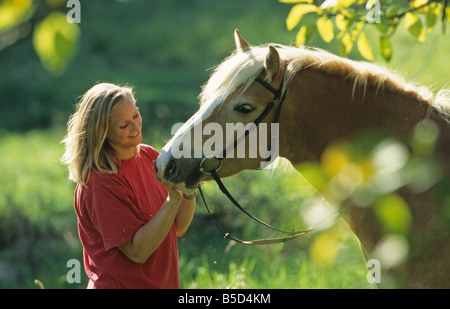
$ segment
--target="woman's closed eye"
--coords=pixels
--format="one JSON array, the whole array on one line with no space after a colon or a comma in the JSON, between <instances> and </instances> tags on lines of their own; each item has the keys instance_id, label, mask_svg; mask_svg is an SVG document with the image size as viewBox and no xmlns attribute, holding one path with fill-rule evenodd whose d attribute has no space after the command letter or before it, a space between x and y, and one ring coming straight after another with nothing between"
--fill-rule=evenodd
<instances>
[{"instance_id":1,"label":"woman's closed eye","mask_svg":"<svg viewBox=\"0 0 450 309\"><path fill-rule=\"evenodd\" d=\"M128 126L129 122L127 122L125 123L118 127L121 129L124 129ZM137 113L133 115L133 120L137 119L139 116L139 112L135 112Z\"/></svg>"}]
</instances>

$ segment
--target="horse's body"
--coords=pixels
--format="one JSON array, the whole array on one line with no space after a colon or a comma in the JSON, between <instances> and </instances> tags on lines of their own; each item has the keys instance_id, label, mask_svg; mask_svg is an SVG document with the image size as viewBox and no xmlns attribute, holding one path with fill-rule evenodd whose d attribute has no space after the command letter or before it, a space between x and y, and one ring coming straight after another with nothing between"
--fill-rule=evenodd
<instances>
[{"instance_id":1,"label":"horse's body","mask_svg":"<svg viewBox=\"0 0 450 309\"><path fill-rule=\"evenodd\" d=\"M273 95L254 81L258 76L277 89L282 83L282 92L285 96L279 119L279 155L286 158L294 165L306 161L320 162L326 149L337 142L350 139L360 133L375 131L391 136L406 145L410 144L416 126L424 120L434 122L441 132L436 143L436 156L441 159L443 174L448 176L450 167L450 133L448 121L449 101L447 90L442 91L435 97L426 89L413 86L403 81L396 75L375 65L350 61L322 51L282 46L276 47L252 47L236 32L237 51L220 65L205 86L201 95L201 108L163 149L158 160L159 176L172 181L178 188L188 191L194 191L200 181L211 180L209 176L200 173L198 169L204 154L199 158L175 158L171 155L174 144L195 127L214 122L220 124L241 122L245 124L253 122L264 109ZM413 226L420 239L415 243L410 245L408 258L400 265L389 270L399 287L450 287L450 243L449 228L437 232L435 227L437 210L442 208L428 190L418 193L403 187L397 192L408 204ZM368 254L365 258L371 258L370 253L386 235L370 207L355 206L350 201L344 201L340 210ZM262 158L224 158L222 168L217 172L220 177L230 176L244 169L255 169L260 167ZM261 122L270 123L274 118L275 108ZM230 145L227 140L222 147Z\"/></svg>"}]
</instances>

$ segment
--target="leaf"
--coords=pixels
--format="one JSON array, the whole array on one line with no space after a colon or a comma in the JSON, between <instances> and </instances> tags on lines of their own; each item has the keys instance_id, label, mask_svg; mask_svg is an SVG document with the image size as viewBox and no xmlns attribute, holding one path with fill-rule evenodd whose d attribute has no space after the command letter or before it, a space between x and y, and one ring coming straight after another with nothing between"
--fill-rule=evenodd
<instances>
[{"instance_id":1,"label":"leaf","mask_svg":"<svg viewBox=\"0 0 450 309\"><path fill-rule=\"evenodd\" d=\"M386 16L387 18L391 18L397 15L400 8L400 5L396 4L394 5L393 5L389 7L388 8L386 12Z\"/></svg>"},{"instance_id":2,"label":"leaf","mask_svg":"<svg viewBox=\"0 0 450 309\"><path fill-rule=\"evenodd\" d=\"M339 54L342 56L344 56L348 55L353 47L353 42L350 35L351 34L345 33L340 42L339 50Z\"/></svg>"},{"instance_id":3,"label":"leaf","mask_svg":"<svg viewBox=\"0 0 450 309\"><path fill-rule=\"evenodd\" d=\"M317 30L316 25L312 24L306 24L308 25L303 25L298 32L296 38L296 46L300 46L308 42L312 36L316 31Z\"/></svg>"},{"instance_id":4,"label":"leaf","mask_svg":"<svg viewBox=\"0 0 450 309\"><path fill-rule=\"evenodd\" d=\"M343 167L349 163L348 149L345 144L343 145L336 145L328 147L321 157L321 162L323 170L330 176L334 176L338 174Z\"/></svg>"},{"instance_id":5,"label":"leaf","mask_svg":"<svg viewBox=\"0 0 450 309\"><path fill-rule=\"evenodd\" d=\"M280 3L299 3L304 2L312 4L313 2L313 0L279 0Z\"/></svg>"},{"instance_id":6,"label":"leaf","mask_svg":"<svg viewBox=\"0 0 450 309\"><path fill-rule=\"evenodd\" d=\"M367 39L365 32L361 32L358 38L357 42L357 46L359 51L362 56L368 60L373 60L374 58L373 54L372 49Z\"/></svg>"},{"instance_id":7,"label":"leaf","mask_svg":"<svg viewBox=\"0 0 450 309\"><path fill-rule=\"evenodd\" d=\"M325 42L328 43L332 41L334 37L333 24L331 20L327 17L325 16L321 16L317 21L317 28L320 35Z\"/></svg>"},{"instance_id":8,"label":"leaf","mask_svg":"<svg viewBox=\"0 0 450 309\"><path fill-rule=\"evenodd\" d=\"M340 246L340 240L334 232L328 230L323 232L317 236L313 241L310 248L310 255L311 259L318 263L328 265L332 265L334 261L338 254Z\"/></svg>"},{"instance_id":9,"label":"leaf","mask_svg":"<svg viewBox=\"0 0 450 309\"><path fill-rule=\"evenodd\" d=\"M385 15L381 15L379 18L378 22L375 23L376 28L380 31L381 34L386 34L389 32L390 26L390 22L386 17Z\"/></svg>"},{"instance_id":10,"label":"leaf","mask_svg":"<svg viewBox=\"0 0 450 309\"><path fill-rule=\"evenodd\" d=\"M364 21L360 21L354 26L350 33L351 37L352 40L355 41L361 32L365 24L365 22Z\"/></svg>"},{"instance_id":11,"label":"leaf","mask_svg":"<svg viewBox=\"0 0 450 309\"><path fill-rule=\"evenodd\" d=\"M427 13L426 14L426 24L427 30L429 33L432 32L436 23L439 12L439 10L433 9L429 9Z\"/></svg>"},{"instance_id":12,"label":"leaf","mask_svg":"<svg viewBox=\"0 0 450 309\"><path fill-rule=\"evenodd\" d=\"M327 175L320 165L313 163L309 162L306 162L295 165L294 167L310 184L319 190L325 186L326 186L329 181L329 179Z\"/></svg>"},{"instance_id":13,"label":"leaf","mask_svg":"<svg viewBox=\"0 0 450 309\"><path fill-rule=\"evenodd\" d=\"M20 1L0 1L0 32L9 29L26 21L31 18L34 13L35 9L35 5L34 5L32 0L24 0Z\"/></svg>"},{"instance_id":14,"label":"leaf","mask_svg":"<svg viewBox=\"0 0 450 309\"><path fill-rule=\"evenodd\" d=\"M298 4L294 6L293 6L289 13L287 18L286 21L287 28L289 31L296 27L304 15L313 12L317 12L318 8L315 5L311 4Z\"/></svg>"},{"instance_id":15,"label":"leaf","mask_svg":"<svg viewBox=\"0 0 450 309\"><path fill-rule=\"evenodd\" d=\"M340 9L349 7L355 2L357 1L355 0L338 0L339 6Z\"/></svg>"},{"instance_id":16,"label":"leaf","mask_svg":"<svg viewBox=\"0 0 450 309\"><path fill-rule=\"evenodd\" d=\"M337 28L341 31L346 31L348 28L349 24L349 20L342 14L337 14L336 17L335 21Z\"/></svg>"},{"instance_id":17,"label":"leaf","mask_svg":"<svg viewBox=\"0 0 450 309\"><path fill-rule=\"evenodd\" d=\"M423 42L425 41L425 30L420 19L419 18L416 14L409 12L408 11L405 15L405 27L409 32L411 35L415 37L418 41Z\"/></svg>"},{"instance_id":18,"label":"leaf","mask_svg":"<svg viewBox=\"0 0 450 309\"><path fill-rule=\"evenodd\" d=\"M408 232L411 222L411 215L407 204L402 197L394 193L379 197L377 201L376 201L374 210L382 226L386 232L400 233L404 235Z\"/></svg>"},{"instance_id":19,"label":"leaf","mask_svg":"<svg viewBox=\"0 0 450 309\"><path fill-rule=\"evenodd\" d=\"M414 0L410 1L410 6L413 8L417 8L421 7L421 8L416 10L417 12L422 13L427 13L429 6L427 5L426 4L430 1L426 0Z\"/></svg>"},{"instance_id":20,"label":"leaf","mask_svg":"<svg viewBox=\"0 0 450 309\"><path fill-rule=\"evenodd\" d=\"M78 48L80 33L78 26L74 23L69 23L66 18L66 15L60 12L52 12L43 21L36 26L33 36L33 45L44 67L53 74L59 76L64 72L68 65L75 55Z\"/></svg>"},{"instance_id":21,"label":"leaf","mask_svg":"<svg viewBox=\"0 0 450 309\"><path fill-rule=\"evenodd\" d=\"M389 40L387 36L381 36L379 42L379 49L380 53L382 56L386 61L390 61L392 57L392 48Z\"/></svg>"}]
</instances>

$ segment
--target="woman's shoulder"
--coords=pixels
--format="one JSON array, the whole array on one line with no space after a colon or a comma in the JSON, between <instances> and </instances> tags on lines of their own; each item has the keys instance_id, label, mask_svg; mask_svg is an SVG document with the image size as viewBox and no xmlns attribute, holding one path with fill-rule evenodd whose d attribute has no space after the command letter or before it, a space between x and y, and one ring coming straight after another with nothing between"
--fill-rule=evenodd
<instances>
[{"instance_id":1,"label":"woman's shoulder","mask_svg":"<svg viewBox=\"0 0 450 309\"><path fill-rule=\"evenodd\" d=\"M115 189L119 187L120 187L117 180L117 174L114 174L102 173L96 169L93 169L89 174L87 181L87 187L85 188L87 192L92 192L96 191L100 188L111 188Z\"/></svg>"},{"instance_id":2,"label":"woman's shoulder","mask_svg":"<svg viewBox=\"0 0 450 309\"><path fill-rule=\"evenodd\" d=\"M156 149L149 145L145 144L140 144L140 154L144 156L149 157L153 160L156 160L159 154L159 153Z\"/></svg>"}]
</instances>

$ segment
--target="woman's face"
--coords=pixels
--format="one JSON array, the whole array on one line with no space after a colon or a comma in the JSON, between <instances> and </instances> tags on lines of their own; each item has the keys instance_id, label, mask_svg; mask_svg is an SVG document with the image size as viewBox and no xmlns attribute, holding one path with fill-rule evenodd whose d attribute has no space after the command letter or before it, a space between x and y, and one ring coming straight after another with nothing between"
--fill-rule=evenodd
<instances>
[{"instance_id":1,"label":"woman's face","mask_svg":"<svg viewBox=\"0 0 450 309\"><path fill-rule=\"evenodd\" d=\"M118 102L111 114L111 118L108 133L108 140L111 145L118 154L121 160L131 159L134 155L135 147L142 142L142 137L141 133L142 121L140 114L133 101L125 98Z\"/></svg>"}]
</instances>

